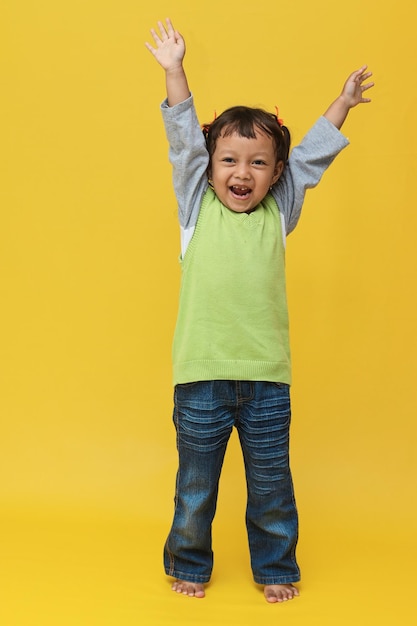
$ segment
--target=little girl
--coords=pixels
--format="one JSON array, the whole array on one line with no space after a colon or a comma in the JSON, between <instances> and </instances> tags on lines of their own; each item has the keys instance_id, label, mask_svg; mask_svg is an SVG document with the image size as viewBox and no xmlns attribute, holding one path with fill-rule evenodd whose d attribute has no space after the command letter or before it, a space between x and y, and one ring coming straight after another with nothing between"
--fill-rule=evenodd
<instances>
[{"instance_id":1,"label":"little girl","mask_svg":"<svg viewBox=\"0 0 417 626\"><path fill-rule=\"evenodd\" d=\"M172 588L179 593L200 598L205 596L204 584L210 580L213 563L211 529L216 507L219 479L225 451L232 429L236 426L243 453L247 485L246 521L254 582L263 585L266 601L273 603L291 599L300 594L294 583L301 579L295 555L298 533L298 521L289 462L290 395L291 374L285 280L285 238L297 225L306 189L316 185L337 154L349 143L339 131L351 107L371 100L362 96L374 83L363 84L371 75L364 66L350 75L338 97L289 156L290 134L278 117L263 110L237 106L227 110L211 124L200 129L183 66L185 41L168 18L165 25L158 21L159 33L151 29L155 47L145 44L165 71L167 98L161 106L169 144L175 191L178 203L182 250L181 259L182 276L179 309L173 345L174 393L174 413L179 461L176 486L174 519L164 550L165 573L176 578Z\"/></svg>"}]
</instances>

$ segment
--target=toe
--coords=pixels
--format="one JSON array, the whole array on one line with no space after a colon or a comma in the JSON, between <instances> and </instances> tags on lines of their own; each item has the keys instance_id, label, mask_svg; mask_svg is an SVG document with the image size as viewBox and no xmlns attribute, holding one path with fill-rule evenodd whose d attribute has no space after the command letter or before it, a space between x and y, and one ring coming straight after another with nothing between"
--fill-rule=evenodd
<instances>
[{"instance_id":1,"label":"toe","mask_svg":"<svg viewBox=\"0 0 417 626\"><path fill-rule=\"evenodd\" d=\"M203 598L205 597L205 593L204 588L202 585L197 585L195 593L195 597L199 598Z\"/></svg>"},{"instance_id":2,"label":"toe","mask_svg":"<svg viewBox=\"0 0 417 626\"><path fill-rule=\"evenodd\" d=\"M288 585L274 585L266 586L264 590L265 597L268 602L273 603L279 603L288 601L299 595L298 589L290 584Z\"/></svg>"},{"instance_id":3,"label":"toe","mask_svg":"<svg viewBox=\"0 0 417 626\"><path fill-rule=\"evenodd\" d=\"M179 594L185 595L189 597L194 597L201 598L205 597L204 585L200 584L197 584L185 581L178 580L173 583L171 588L173 591Z\"/></svg>"}]
</instances>

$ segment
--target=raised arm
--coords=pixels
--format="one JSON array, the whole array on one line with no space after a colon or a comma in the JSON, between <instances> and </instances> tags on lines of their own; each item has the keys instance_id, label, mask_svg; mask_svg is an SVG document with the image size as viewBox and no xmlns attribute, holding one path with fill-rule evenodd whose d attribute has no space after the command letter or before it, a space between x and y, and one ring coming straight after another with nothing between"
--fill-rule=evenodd
<instances>
[{"instance_id":1,"label":"raised arm","mask_svg":"<svg viewBox=\"0 0 417 626\"><path fill-rule=\"evenodd\" d=\"M330 106L324 114L324 117L328 119L339 130L342 126L351 108L360 103L369 103L371 99L363 97L363 92L374 86L373 82L365 84L362 83L372 76L372 72L366 72L367 66L365 65L351 74L345 83L341 94Z\"/></svg>"},{"instance_id":2,"label":"raised arm","mask_svg":"<svg viewBox=\"0 0 417 626\"><path fill-rule=\"evenodd\" d=\"M171 107L190 98L190 92L183 66L183 60L185 53L185 42L183 38L177 30L175 30L169 18L167 18L165 27L161 21L158 22L159 34L155 29L151 29L151 33L155 43L155 48L146 41L145 45L165 71L167 96L169 106Z\"/></svg>"}]
</instances>

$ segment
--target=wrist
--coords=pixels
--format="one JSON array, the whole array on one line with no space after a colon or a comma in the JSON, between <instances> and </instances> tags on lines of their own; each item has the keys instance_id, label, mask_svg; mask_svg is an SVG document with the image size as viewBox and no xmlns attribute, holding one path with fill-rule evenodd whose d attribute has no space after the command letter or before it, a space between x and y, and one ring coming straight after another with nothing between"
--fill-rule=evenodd
<instances>
[{"instance_id":1,"label":"wrist","mask_svg":"<svg viewBox=\"0 0 417 626\"><path fill-rule=\"evenodd\" d=\"M330 106L324 114L324 115L336 128L340 129L349 112L350 106L343 95L342 93Z\"/></svg>"},{"instance_id":2,"label":"wrist","mask_svg":"<svg viewBox=\"0 0 417 626\"><path fill-rule=\"evenodd\" d=\"M174 78L179 77L184 75L184 71L182 63L180 62L179 64L165 68L166 74L168 76Z\"/></svg>"},{"instance_id":3,"label":"wrist","mask_svg":"<svg viewBox=\"0 0 417 626\"><path fill-rule=\"evenodd\" d=\"M340 109L348 113L350 109L352 106L351 102L351 98L346 95L342 92L339 97L336 99L337 105Z\"/></svg>"}]
</instances>

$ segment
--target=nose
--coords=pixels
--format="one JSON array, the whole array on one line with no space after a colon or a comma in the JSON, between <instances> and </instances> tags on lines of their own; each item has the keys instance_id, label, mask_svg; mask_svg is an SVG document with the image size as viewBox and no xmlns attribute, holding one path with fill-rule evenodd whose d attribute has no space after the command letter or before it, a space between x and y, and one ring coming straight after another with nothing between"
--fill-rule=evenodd
<instances>
[{"instance_id":1,"label":"nose","mask_svg":"<svg viewBox=\"0 0 417 626\"><path fill-rule=\"evenodd\" d=\"M237 165L239 166L236 168L236 177L242 180L246 180L250 178L250 173L248 164L245 162L241 162Z\"/></svg>"}]
</instances>

